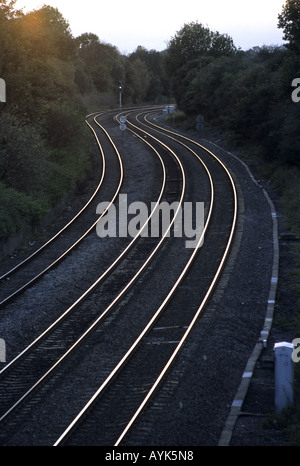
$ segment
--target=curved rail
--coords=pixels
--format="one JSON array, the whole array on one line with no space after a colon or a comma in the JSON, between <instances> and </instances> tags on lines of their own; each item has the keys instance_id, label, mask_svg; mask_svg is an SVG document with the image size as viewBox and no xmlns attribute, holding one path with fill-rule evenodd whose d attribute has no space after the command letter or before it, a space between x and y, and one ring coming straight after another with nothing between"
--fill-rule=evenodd
<instances>
[{"instance_id":1,"label":"curved rail","mask_svg":"<svg viewBox=\"0 0 300 466\"><path fill-rule=\"evenodd\" d=\"M101 175L100 180L94 192L91 197L88 201L70 221L52 237L47 241L43 245L22 261L19 263L17 265L0 276L0 282L10 276L19 269L39 254L45 249L56 239L68 228L72 225L77 218L83 213L90 204L97 194L103 182L105 174L105 162L104 153L102 147L94 129L92 127L88 121L87 118L97 115L98 116L107 112L95 112L86 116L85 122L89 127L92 131L94 135L100 151L102 159L102 171ZM0 305L4 303L5 301L0 302Z\"/></svg>"},{"instance_id":2,"label":"curved rail","mask_svg":"<svg viewBox=\"0 0 300 466\"><path fill-rule=\"evenodd\" d=\"M99 398L107 386L124 366L155 322L167 305L190 268L199 250L199 246L202 242L208 228L211 218L214 202L214 189L211 175L205 164L195 152L188 148L197 157L204 167L209 177L211 189L211 198L209 211L203 231L194 250L184 268L164 300L154 314L138 337L114 369L101 385L89 401L55 443L54 446L59 446L72 431L91 407ZM155 382L153 389L151 389L143 403L140 407L123 432L115 445L118 445L130 428L140 413L167 370L167 368L165 368L158 381ZM190 330L186 332L186 338L178 345L178 349L171 361L169 361L168 367L172 362L176 355L179 351L190 331ZM164 144L152 135L150 133L146 133L148 136L162 144ZM135 127L136 126L129 122L131 126ZM211 289L213 288L214 284L212 284ZM211 293L207 293L208 297ZM198 314L195 319L197 321Z\"/></svg>"},{"instance_id":3,"label":"curved rail","mask_svg":"<svg viewBox=\"0 0 300 466\"><path fill-rule=\"evenodd\" d=\"M115 444L116 446L120 444L140 414L166 374L176 357L203 309L213 290L217 282L229 252L231 244L233 239L237 215L237 196L233 180L229 172L225 166L214 154L191 139L187 138L176 133L172 133L194 144L195 144L215 158L221 165L228 175L232 185L234 196L234 211L232 224L230 233L226 248L216 273L203 299L188 328L184 334L172 355L158 377L154 382L143 401L119 437ZM55 446L63 442L87 411L100 396L104 389L119 372L128 360L143 339L168 303L185 276L191 265L199 249L200 248L196 247L187 263L166 297L133 344L110 374L105 380L91 399L74 420L55 443ZM148 264L164 239L163 237L151 255L122 291L116 298L96 320L92 325L44 376L0 419L1 422L41 381L45 379L70 352L73 349L85 338L107 313L121 298ZM207 167L195 151L181 141L176 141L196 155L206 170L210 181L211 189L211 202L205 226L197 245L201 244L211 219L212 212L214 201L214 191L212 178ZM177 157L175 153L164 143L149 133L145 134L166 148ZM181 201L182 203L185 187L185 178L182 164L183 186ZM151 147L147 141L132 130L128 130L136 135ZM130 244L134 243L146 225L145 223L138 234ZM166 236L175 220L175 216L164 236ZM85 296L84 294L73 306L78 305ZM145 131L130 123L130 126L136 128L144 133ZM58 320L59 321L65 317L71 308ZM98 280L92 286L93 288L97 286ZM4 371L9 366L6 366L0 373ZM164 183L166 174L164 170ZM122 257L126 254L123 250ZM176 140L172 135L171 139ZM161 129L158 125L153 125ZM110 267L114 267L115 262ZM147 115L144 120L147 121ZM150 214L153 215L154 211Z\"/></svg>"},{"instance_id":4,"label":"curved rail","mask_svg":"<svg viewBox=\"0 0 300 466\"><path fill-rule=\"evenodd\" d=\"M181 135L182 138L186 139L204 149L216 158L226 172L230 180L234 195L234 212L232 226L226 248L219 266L212 282L206 294L186 331L163 369L134 415L129 422L116 442L114 446L118 446L124 438L142 411L157 388L181 349L186 340L199 317L214 288L216 283L218 280L229 252L233 239L237 221L238 203L237 193L234 181L227 167L212 153L210 151L194 141ZM173 132L169 131L167 132L171 133Z\"/></svg>"},{"instance_id":5,"label":"curved rail","mask_svg":"<svg viewBox=\"0 0 300 466\"><path fill-rule=\"evenodd\" d=\"M94 120L97 125L103 130L113 147L117 155L120 168L120 177L117 188L110 203L98 219L88 229L81 237L66 250L54 261L42 271L21 287L8 296L0 302L0 306L2 306L28 288L48 272L60 262L86 238L109 209L114 202L120 191L123 182L124 174L123 164L118 150L106 130L97 122L95 116ZM32 255L9 272L3 276L3 278L14 271L18 268L24 265L53 241L67 228L72 224L93 200L98 192L103 182L105 171L103 171L100 183L98 188L84 208L59 232L50 240ZM104 153L98 137L94 129L89 125L92 129L104 161L104 169L105 167L105 162Z\"/></svg>"},{"instance_id":6,"label":"curved rail","mask_svg":"<svg viewBox=\"0 0 300 466\"><path fill-rule=\"evenodd\" d=\"M94 192L88 201L72 219L61 229L51 238L46 242L38 249L33 253L14 267L5 273L0 277L0 281L9 277L13 273L23 266L36 256L47 247L65 231L86 209L90 204L95 197L99 190L103 182L105 174L105 159L101 144L94 130L90 124L86 119L85 122L90 128L94 134L101 154L102 162L102 171L101 175L100 180Z\"/></svg>"},{"instance_id":7,"label":"curved rail","mask_svg":"<svg viewBox=\"0 0 300 466\"><path fill-rule=\"evenodd\" d=\"M92 331L122 297L137 279L152 259L167 236L178 214L180 205L179 205L169 226L163 237L139 270L118 295L85 332L81 336L37 382L0 418L0 422L4 420L20 403L24 401L27 396L41 384L54 370ZM4 373L8 368L17 362L21 358L49 333L56 326L98 286L103 279L116 265L126 254L137 240L142 232L149 222L155 211L158 207L163 194L166 180L166 174L162 159L156 150L146 141L137 134L132 131L135 134L149 146L152 148L159 158L161 162L163 171L163 182L159 197L150 215L136 236L121 254L114 262L82 296L61 316L20 354L0 372L0 375ZM183 180L185 179L183 168L175 153L173 153L176 160L178 160L182 170ZM184 181L180 201L181 204L184 195L185 183ZM99 124L95 118L96 123Z\"/></svg>"}]
</instances>

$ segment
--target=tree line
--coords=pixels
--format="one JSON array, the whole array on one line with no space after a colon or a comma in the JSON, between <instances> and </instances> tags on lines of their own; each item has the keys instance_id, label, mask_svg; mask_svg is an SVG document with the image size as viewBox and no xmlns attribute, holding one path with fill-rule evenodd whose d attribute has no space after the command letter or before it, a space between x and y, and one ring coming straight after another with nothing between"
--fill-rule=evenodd
<instances>
[{"instance_id":1,"label":"tree line","mask_svg":"<svg viewBox=\"0 0 300 466\"><path fill-rule=\"evenodd\" d=\"M232 142L251 144L255 146L265 161L281 164L300 166L299 150L300 144L300 105L297 101L298 90L291 86L299 81L294 79L300 77L300 0L287 0L278 16L278 28L283 29L283 38L286 42L284 46L272 46L255 47L247 51L238 50L229 36L211 32L208 28L197 22L187 24L170 40L166 55L165 64L177 105L189 116L203 115L209 127L217 127L229 134ZM296 98L292 98L293 91Z\"/></svg>"},{"instance_id":2,"label":"tree line","mask_svg":"<svg viewBox=\"0 0 300 466\"><path fill-rule=\"evenodd\" d=\"M6 81L7 103L0 103L0 239L20 228L18 222L38 220L52 206L62 199L66 192L75 188L91 171L91 160L88 147L89 133L83 122L85 113L103 108L114 108L118 106L119 86L122 86L123 105L145 103L169 103L174 99L178 108L194 119L199 114L204 116L206 124L218 127L227 132L236 143L246 141L258 147L263 157L274 162L299 165L298 149L300 144L299 117L300 106L291 97L293 80L300 76L300 0L287 0L278 16L278 27L284 31L285 47L264 46L245 51L236 48L231 36L213 31L198 22L187 23L170 40L165 51L148 50L139 45L130 55L122 55L115 46L102 42L96 34L85 33L73 38L69 24L57 9L46 5L27 14L15 8L16 0L0 0L0 77ZM19 213L17 223L12 213Z\"/></svg>"},{"instance_id":3,"label":"tree line","mask_svg":"<svg viewBox=\"0 0 300 466\"><path fill-rule=\"evenodd\" d=\"M164 77L162 69L162 53L152 50L148 51L140 46L129 56L122 55L115 46L102 42L96 34L88 33L73 38L68 22L57 9L46 5L39 9L26 13L15 8L16 0L0 0L0 76L6 83L6 103L0 103L0 239L20 229L24 222L35 222L62 199L68 191L73 190L91 172L91 160L88 147L89 135L84 123L84 116L88 111L118 107L119 85L123 87L123 104L134 105L144 101L155 102L167 101L170 95L168 81Z\"/></svg>"}]
</instances>

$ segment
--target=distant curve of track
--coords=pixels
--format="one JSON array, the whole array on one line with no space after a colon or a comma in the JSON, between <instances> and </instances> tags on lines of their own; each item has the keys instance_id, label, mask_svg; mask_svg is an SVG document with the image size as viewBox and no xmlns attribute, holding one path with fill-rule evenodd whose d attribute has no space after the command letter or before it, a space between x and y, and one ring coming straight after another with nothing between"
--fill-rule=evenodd
<instances>
[{"instance_id":1,"label":"distant curve of track","mask_svg":"<svg viewBox=\"0 0 300 466\"><path fill-rule=\"evenodd\" d=\"M167 375L169 368L186 342L194 324L199 318L213 292L229 253L235 230L237 215L237 195L233 179L223 163L213 154L193 140L152 125L146 117L158 109L125 111L128 127L124 144L117 124L120 112L99 113L92 116L95 125L99 126L116 148L124 165L124 179L110 199L116 205L120 195L126 193L132 201L139 202L143 197L149 203L155 199L157 209L160 202L201 202L205 202L205 227L199 245L204 240L202 247L188 250L185 246L185 239L166 234L162 238L137 237L132 240L128 238L105 238L101 240L101 248L107 249L108 265L92 284L31 341L0 373L0 391L4 394L0 422L0 442L4 445L54 444L93 445L119 445ZM141 163L140 173L151 173L146 181L127 169L127 165L134 168ZM170 221L169 229L172 231L178 210ZM61 264L54 268L56 274L64 273ZM113 259L111 255L114 245L117 252ZM98 244L94 233L90 240ZM91 222L91 228L95 230L96 222ZM108 176L113 177L115 171L109 171ZM92 245L87 242L86 251ZM90 274L87 267L84 274Z\"/></svg>"}]
</instances>

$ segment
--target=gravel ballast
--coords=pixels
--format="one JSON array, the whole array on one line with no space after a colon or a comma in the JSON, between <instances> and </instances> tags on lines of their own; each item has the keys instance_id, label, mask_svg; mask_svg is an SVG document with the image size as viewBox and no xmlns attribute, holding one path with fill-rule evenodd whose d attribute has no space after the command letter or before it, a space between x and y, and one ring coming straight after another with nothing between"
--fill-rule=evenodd
<instances>
[{"instance_id":1,"label":"gravel ballast","mask_svg":"<svg viewBox=\"0 0 300 466\"><path fill-rule=\"evenodd\" d=\"M241 160L212 142L196 137L198 141L218 156L226 165L233 176L237 186L239 201L238 223L233 245L221 278L202 316L197 323L170 371L159 392L152 397L146 409L124 440L124 445L197 446L213 446L218 445L232 405L241 382L244 370L263 329L268 305L274 257L274 226L270 205L264 191L264 186L256 181ZM259 372L259 367L252 378L241 413L232 429L230 441L230 445L262 445L285 444L285 440L279 432L262 430L261 419L274 409L273 370L269 368ZM30 313L37 309L32 302L26 318L26 307L16 309L21 315L17 325L12 321L11 332L23 337L24 325L30 327L32 323L28 322ZM159 182L149 177L144 192L146 197L150 199L153 192L157 192ZM141 156L142 152L140 148L138 154L131 152L127 162L134 166L138 156L141 165L135 169L137 178L142 180L143 175L138 173L142 163ZM261 355L272 354L274 338L278 339L281 335L271 334L267 349ZM10 334L8 319L3 327ZM45 289L50 289L51 283L45 279ZM149 154L145 152L143 156L146 162ZM45 292L40 284L40 296ZM50 320L49 310L44 309ZM133 143L129 150L135 151ZM72 260L70 256L65 266ZM18 351L17 347L12 350Z\"/></svg>"}]
</instances>

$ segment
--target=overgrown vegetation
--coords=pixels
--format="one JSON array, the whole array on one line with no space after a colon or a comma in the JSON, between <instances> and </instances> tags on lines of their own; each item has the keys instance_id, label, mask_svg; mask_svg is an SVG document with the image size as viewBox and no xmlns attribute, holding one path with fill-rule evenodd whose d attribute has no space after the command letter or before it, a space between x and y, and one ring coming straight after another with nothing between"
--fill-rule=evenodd
<instances>
[{"instance_id":1,"label":"overgrown vegetation","mask_svg":"<svg viewBox=\"0 0 300 466\"><path fill-rule=\"evenodd\" d=\"M39 9L25 14L15 8L15 0L0 0L0 77L6 81L6 104L0 102L0 177L1 187L0 240L21 229L24 223L35 222L85 178L91 167L88 147L89 135L84 123L84 114L104 108L118 107L118 87L123 86L123 105L136 104L143 101L159 102L166 101L169 96L168 82L163 78L162 63L163 54L155 51L149 51L139 46L131 56L122 56L115 46L101 42L95 34L86 33L76 38L72 36L69 25L58 10L46 5ZM15 217L17 210L21 215Z\"/></svg>"},{"instance_id":2,"label":"overgrown vegetation","mask_svg":"<svg viewBox=\"0 0 300 466\"><path fill-rule=\"evenodd\" d=\"M214 42L209 39L205 48L201 39L198 49L189 55L185 52L186 42L197 43L196 36L208 35L207 29L197 23L191 23L183 28L171 41L166 53L166 68L169 75L178 107L189 116L203 115L207 125L219 128L230 135L232 143L238 144L246 142L260 148L260 155L266 162L300 166L299 152L300 140L299 124L300 106L294 103L291 98L292 90L291 83L300 72L300 56L294 49L272 46L256 47L245 52L235 48L229 37L223 35L222 47L214 48Z\"/></svg>"}]
</instances>

